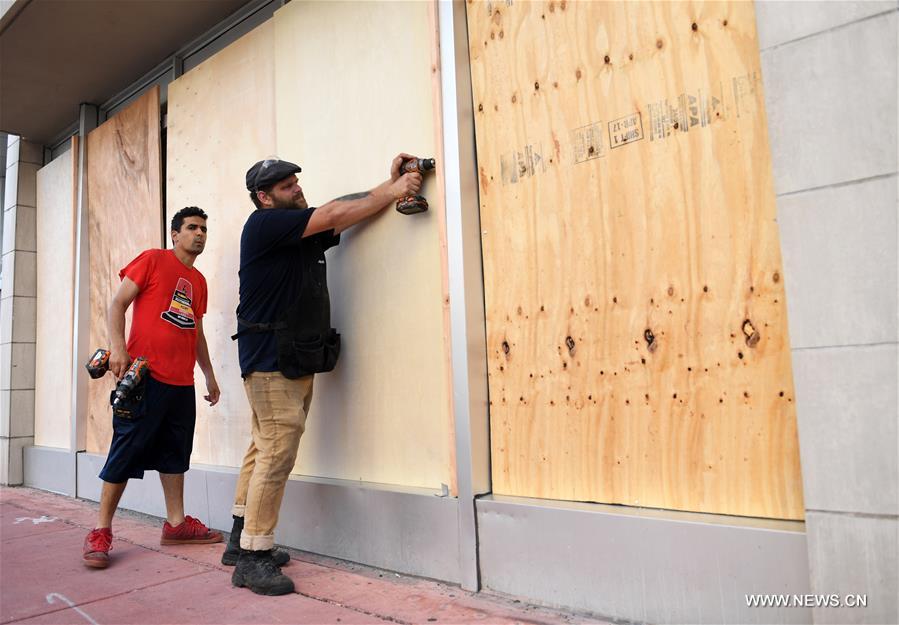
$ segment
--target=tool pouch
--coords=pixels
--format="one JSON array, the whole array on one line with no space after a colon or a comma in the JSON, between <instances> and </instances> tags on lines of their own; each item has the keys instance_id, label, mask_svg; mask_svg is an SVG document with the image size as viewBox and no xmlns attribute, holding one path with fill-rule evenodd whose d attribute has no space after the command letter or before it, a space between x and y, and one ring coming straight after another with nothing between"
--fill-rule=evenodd
<instances>
[{"instance_id":1,"label":"tool pouch","mask_svg":"<svg viewBox=\"0 0 899 625\"><path fill-rule=\"evenodd\" d=\"M338 360L340 349L340 334L333 328L316 336L300 338L288 330L279 330L275 331L278 353L278 362L281 373L288 379L293 379L317 373L327 372L333 370Z\"/></svg>"},{"instance_id":2,"label":"tool pouch","mask_svg":"<svg viewBox=\"0 0 899 625\"><path fill-rule=\"evenodd\" d=\"M110 394L110 404L112 408L113 417L116 418L132 420L141 417L144 396L146 388L146 378L144 378L131 392L116 405L114 403L116 397L114 388Z\"/></svg>"}]
</instances>

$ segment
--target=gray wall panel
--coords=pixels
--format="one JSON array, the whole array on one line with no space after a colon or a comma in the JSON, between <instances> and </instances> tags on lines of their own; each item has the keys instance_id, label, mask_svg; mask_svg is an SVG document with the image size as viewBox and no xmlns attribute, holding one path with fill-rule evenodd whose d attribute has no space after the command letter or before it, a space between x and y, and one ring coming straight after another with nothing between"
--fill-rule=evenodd
<instances>
[{"instance_id":1,"label":"gray wall panel","mask_svg":"<svg viewBox=\"0 0 899 625\"><path fill-rule=\"evenodd\" d=\"M200 467L194 466L191 471L201 468L205 471L207 491L207 497L210 502L210 509L209 524L219 529L230 531L233 524L233 519L231 512L238 474L238 469L221 467L204 466ZM276 536L277 543L280 537Z\"/></svg>"},{"instance_id":2,"label":"gray wall panel","mask_svg":"<svg viewBox=\"0 0 899 625\"><path fill-rule=\"evenodd\" d=\"M899 515L899 466L897 460L897 345L891 344L876 347L799 350L793 353L805 503L807 509Z\"/></svg>"},{"instance_id":3,"label":"gray wall panel","mask_svg":"<svg viewBox=\"0 0 899 625\"><path fill-rule=\"evenodd\" d=\"M293 477L288 482L281 508L280 522L276 532L276 543L321 554L406 573L453 582L459 582L458 501L453 498L435 496L435 491L347 481ZM198 517L212 527L227 531L232 527L231 511L237 475L236 470L196 465L185 475L185 513ZM130 480L120 507L162 517L166 516L162 490L155 472L150 471L143 480ZM99 500L101 481L97 476L105 460L103 456L79 453L78 496L95 501Z\"/></svg>"},{"instance_id":4,"label":"gray wall panel","mask_svg":"<svg viewBox=\"0 0 899 625\"><path fill-rule=\"evenodd\" d=\"M841 599L848 594L867 595L867 606L863 608L841 607L823 607L814 609L814 622L819 623L899 623L899 586L896 563L899 558L897 539L899 535L899 521L895 518L862 517L813 512L808 514L809 526L809 556L812 568L815 592L839 595Z\"/></svg>"},{"instance_id":5,"label":"gray wall panel","mask_svg":"<svg viewBox=\"0 0 899 625\"><path fill-rule=\"evenodd\" d=\"M784 246L783 257L791 346L797 348L894 342L897 337L897 203L897 175L839 187L788 195L778 199L778 221Z\"/></svg>"},{"instance_id":6,"label":"gray wall panel","mask_svg":"<svg viewBox=\"0 0 899 625\"><path fill-rule=\"evenodd\" d=\"M617 618L658 623L810 623L812 610L804 608L747 608L746 593L808 593L807 543L800 523L788 523L697 514L629 509L625 507L583 504L495 496L478 500L482 584L494 590L532 598L554 606L567 606Z\"/></svg>"},{"instance_id":7,"label":"gray wall panel","mask_svg":"<svg viewBox=\"0 0 899 625\"><path fill-rule=\"evenodd\" d=\"M342 481L305 479L301 482L291 480L282 505L282 519L277 536L281 543L322 554L416 575L459 582L458 509L457 499L435 496L435 492L418 489L395 490Z\"/></svg>"},{"instance_id":8,"label":"gray wall panel","mask_svg":"<svg viewBox=\"0 0 899 625\"><path fill-rule=\"evenodd\" d=\"M73 483L71 474L74 470L72 453L66 449L35 446L30 446L24 448L24 484L27 486L65 495L73 496Z\"/></svg>"},{"instance_id":9,"label":"gray wall panel","mask_svg":"<svg viewBox=\"0 0 899 625\"><path fill-rule=\"evenodd\" d=\"M896 131L897 105L897 12L856 23L761 53L775 187L777 195L895 172L897 168ZM768 27L760 18L759 28L763 33Z\"/></svg>"},{"instance_id":10,"label":"gray wall panel","mask_svg":"<svg viewBox=\"0 0 899 625\"><path fill-rule=\"evenodd\" d=\"M760 42L773 46L762 52L763 72L787 290L810 557L811 584L814 594L869 593L869 608L815 608L815 622L896 623L895 593L897 504L897 256L897 3L890 1L885 14L870 16L885 8L881 3L809 3L758 5L757 19Z\"/></svg>"},{"instance_id":11,"label":"gray wall panel","mask_svg":"<svg viewBox=\"0 0 899 625\"><path fill-rule=\"evenodd\" d=\"M166 517L164 495L156 471L147 471L142 480L131 479L120 502L120 507L163 518ZM102 482L98 476L105 462L105 456L83 453L78 453L78 497L99 502ZM185 474L184 493L185 513L206 522L209 518L209 511L206 493L206 480L204 471L192 471Z\"/></svg>"},{"instance_id":12,"label":"gray wall panel","mask_svg":"<svg viewBox=\"0 0 899 625\"><path fill-rule=\"evenodd\" d=\"M823 0L815 1L802 0L798 1L764 0L756 3L757 22L765 24L765 28L759 30L759 45L762 50L815 34L877 14L897 8L899 3L894 0L876 1L872 0L846 1Z\"/></svg>"}]
</instances>

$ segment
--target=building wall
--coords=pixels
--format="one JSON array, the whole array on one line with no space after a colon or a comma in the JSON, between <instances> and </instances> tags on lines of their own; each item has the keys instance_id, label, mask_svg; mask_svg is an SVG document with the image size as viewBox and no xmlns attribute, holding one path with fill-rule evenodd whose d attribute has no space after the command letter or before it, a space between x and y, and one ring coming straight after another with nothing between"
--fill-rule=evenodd
<instances>
[{"instance_id":1,"label":"building wall","mask_svg":"<svg viewBox=\"0 0 899 625\"><path fill-rule=\"evenodd\" d=\"M816 609L815 622L896 622L897 514L896 386L897 333L896 300L897 169L896 146L897 2L784 2L756 4L788 301L803 471L812 593L868 594L868 609ZM33 329L28 335L28 256L34 257L34 240L29 245L26 219L15 220L20 205L28 209L26 186L3 201L6 226L3 249L4 270L2 356L2 482L21 483L21 465L12 461L31 438L27 427L34 401L11 405L33 391L11 365L34 367ZM492 564L508 561L526 580L512 589L524 595L526 584L542 578L532 552L530 565L502 553L492 558L488 550L504 546L489 533L509 541L507 508L524 520L515 527L553 534L581 518L568 512L549 529L538 521L548 512L541 505L529 519L517 513L520 503L480 500L482 574ZM21 171L38 169L39 152L28 148L34 161L15 169L22 151L10 150L9 184L21 186ZM595 595L595 577L573 578L570 594ZM558 544L544 551L562 567L571 568ZM621 523L610 514L608 520L622 526L621 536L633 535L641 519ZM800 592L794 587L758 588L756 592ZM721 557L721 562L747 567L744 560ZM797 554L804 550L796 536L788 536ZM805 620L805 615L790 611L784 619ZM571 552L583 551L586 542L574 542ZM403 564L385 561L381 565L401 569ZM85 471L95 488L95 471ZM750 589L734 587L737 598ZM592 516L601 512L591 509L577 512ZM628 618L642 618L636 607ZM347 531L343 538L366 535ZM594 562L603 557L601 544Z\"/></svg>"},{"instance_id":2,"label":"building wall","mask_svg":"<svg viewBox=\"0 0 899 625\"><path fill-rule=\"evenodd\" d=\"M897 482L897 30L897 2L757 2L757 17L783 254L799 424L812 593L867 594L868 608L815 608L815 623L897 622L897 545L899 500Z\"/></svg>"},{"instance_id":3,"label":"building wall","mask_svg":"<svg viewBox=\"0 0 899 625\"><path fill-rule=\"evenodd\" d=\"M21 484L23 480L23 447L33 444L34 422L34 387L36 284L36 173L42 162L42 148L11 134L8 138L3 213L2 264L2 294L0 298L0 418L0 484Z\"/></svg>"}]
</instances>

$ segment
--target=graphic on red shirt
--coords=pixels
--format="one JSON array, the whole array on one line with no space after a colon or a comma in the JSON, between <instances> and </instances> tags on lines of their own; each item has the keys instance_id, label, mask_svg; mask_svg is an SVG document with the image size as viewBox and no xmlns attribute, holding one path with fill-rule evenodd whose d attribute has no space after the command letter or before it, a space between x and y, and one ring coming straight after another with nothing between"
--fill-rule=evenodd
<instances>
[{"instance_id":1,"label":"graphic on red shirt","mask_svg":"<svg viewBox=\"0 0 899 625\"><path fill-rule=\"evenodd\" d=\"M193 384L196 355L197 332L207 308L207 287L205 279L197 269L187 267L177 258L172 250L154 249L145 251L120 271L120 277L130 279L140 289L132 304L133 316L127 347L129 355L133 358L144 356L149 362L153 379L170 385L188 386Z\"/></svg>"},{"instance_id":2,"label":"graphic on red shirt","mask_svg":"<svg viewBox=\"0 0 899 625\"><path fill-rule=\"evenodd\" d=\"M161 314L161 318L182 329L191 329L196 327L195 319L192 307L193 291L191 283L186 279L182 277L178 281L176 288L172 296L169 308Z\"/></svg>"}]
</instances>

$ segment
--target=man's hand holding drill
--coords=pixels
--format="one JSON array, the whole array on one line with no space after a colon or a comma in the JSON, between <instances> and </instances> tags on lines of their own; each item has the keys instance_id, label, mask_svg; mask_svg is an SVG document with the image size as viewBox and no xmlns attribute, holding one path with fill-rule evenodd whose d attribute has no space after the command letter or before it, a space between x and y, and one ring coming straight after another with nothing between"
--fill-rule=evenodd
<instances>
[{"instance_id":1,"label":"man's hand holding drill","mask_svg":"<svg viewBox=\"0 0 899 625\"><path fill-rule=\"evenodd\" d=\"M111 350L109 361L109 369L115 377L116 381L118 381L122 379L131 364L131 359L127 351L124 346L113 346Z\"/></svg>"},{"instance_id":2,"label":"man's hand holding drill","mask_svg":"<svg viewBox=\"0 0 899 625\"><path fill-rule=\"evenodd\" d=\"M422 176L420 172L402 173L402 166L405 161L411 159L416 159L417 157L405 153L401 153L394 158L391 166L390 191L393 196L394 201L404 197L417 194L421 187L422 183Z\"/></svg>"}]
</instances>

